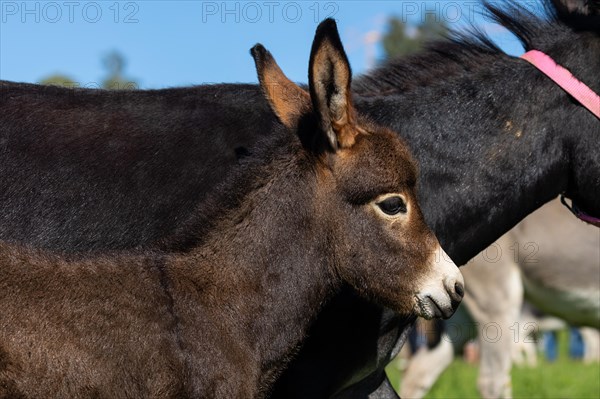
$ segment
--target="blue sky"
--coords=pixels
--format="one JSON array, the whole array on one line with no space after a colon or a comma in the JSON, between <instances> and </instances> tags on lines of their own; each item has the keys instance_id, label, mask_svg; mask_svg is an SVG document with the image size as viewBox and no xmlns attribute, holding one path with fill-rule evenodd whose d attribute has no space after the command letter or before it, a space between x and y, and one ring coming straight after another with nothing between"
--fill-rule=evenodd
<instances>
[{"instance_id":1,"label":"blue sky","mask_svg":"<svg viewBox=\"0 0 600 399\"><path fill-rule=\"evenodd\" d=\"M264 44L275 56L285 73L294 81L306 82L308 56L315 29L319 21L329 16L336 18L346 50L355 73L364 72L374 61L382 56L382 47L376 42L384 30L387 16L396 15L413 24L418 23L428 12L444 19L453 27L460 27L469 22L481 23L510 54L520 54L522 50L512 37L479 17L481 7L477 0L403 1L191 1L144 0L140 1L12 1L0 0L0 79L29 82L35 82L54 73L65 73L83 86L93 86L105 76L101 58L115 49L126 56L126 74L136 79L142 88L157 88L219 82L256 82L254 66L248 51L257 41Z\"/></svg>"}]
</instances>

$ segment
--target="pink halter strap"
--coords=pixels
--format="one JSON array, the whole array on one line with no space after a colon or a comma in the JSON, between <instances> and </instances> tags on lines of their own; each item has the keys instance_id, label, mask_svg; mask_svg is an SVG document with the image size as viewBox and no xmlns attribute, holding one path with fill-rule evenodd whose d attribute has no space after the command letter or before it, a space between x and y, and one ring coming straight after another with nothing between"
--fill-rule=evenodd
<instances>
[{"instance_id":1,"label":"pink halter strap","mask_svg":"<svg viewBox=\"0 0 600 399\"><path fill-rule=\"evenodd\" d=\"M600 119L600 96L587 86L572 75L570 71L559 65L550 57L541 51L535 50L531 50L520 57L532 64L551 79L563 89L578 101L593 114Z\"/></svg>"},{"instance_id":2,"label":"pink halter strap","mask_svg":"<svg viewBox=\"0 0 600 399\"><path fill-rule=\"evenodd\" d=\"M550 57L541 51L535 50L531 50L520 57L529 62L537 68L551 79L564 90L572 96L594 115L600 120L600 96L582 82L577 79L570 71L559 65ZM579 209L572 200L571 207L566 203L564 193L561 197L561 201L576 217L585 222L600 227L600 219L587 214Z\"/></svg>"}]
</instances>

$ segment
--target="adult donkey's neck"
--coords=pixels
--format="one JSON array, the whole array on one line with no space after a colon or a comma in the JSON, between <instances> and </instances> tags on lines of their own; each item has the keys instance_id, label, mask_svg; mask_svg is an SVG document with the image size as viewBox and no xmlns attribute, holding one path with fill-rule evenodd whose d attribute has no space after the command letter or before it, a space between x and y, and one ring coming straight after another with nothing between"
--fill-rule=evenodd
<instances>
[{"instance_id":1,"label":"adult donkey's neck","mask_svg":"<svg viewBox=\"0 0 600 399\"><path fill-rule=\"evenodd\" d=\"M459 264L464 264L528 214L567 188L569 161L567 134L570 122L563 114L569 99L549 83L536 78L536 72L526 62L505 57L468 77L460 77L441 85L414 89L408 96L364 99L357 104L381 116L378 121L392 125L408 142L419 163L421 177L419 190L425 217L449 255Z\"/></svg>"},{"instance_id":2,"label":"adult donkey's neck","mask_svg":"<svg viewBox=\"0 0 600 399\"><path fill-rule=\"evenodd\" d=\"M408 142L420 165L420 194L425 217L449 255L459 264L464 264L528 214L563 191L578 192L572 185L594 177L572 175L593 168L600 169L600 157L589 149L594 147L594 133L599 134L598 121L582 107L578 107L561 89L525 61L507 56L500 52L484 51L478 55L478 67L466 74L452 67L450 79L419 87L407 87L406 93L377 97L363 96L356 101L360 109L397 130ZM586 62L590 49L581 49L572 41L571 47L567 52L574 57L569 58L560 44L546 44L547 51L595 89L600 83L591 71L600 71L600 60ZM590 181L587 190L598 190L599 185ZM386 90L390 90L389 83L385 83ZM587 168L577 165L587 163ZM593 209L597 204L587 204Z\"/></svg>"}]
</instances>

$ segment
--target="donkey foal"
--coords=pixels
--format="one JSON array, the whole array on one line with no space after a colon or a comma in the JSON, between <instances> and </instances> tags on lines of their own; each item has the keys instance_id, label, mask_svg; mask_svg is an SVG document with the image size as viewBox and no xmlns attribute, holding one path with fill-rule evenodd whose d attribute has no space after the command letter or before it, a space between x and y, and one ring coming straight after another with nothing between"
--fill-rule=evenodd
<instances>
[{"instance_id":1,"label":"donkey foal","mask_svg":"<svg viewBox=\"0 0 600 399\"><path fill-rule=\"evenodd\" d=\"M240 167L197 211L190 234L196 244L188 253L167 255L151 253L68 261L58 256L0 244L0 397L154 397L253 398L266 396L273 382L302 343L307 330L323 303L343 285L402 314L449 318L462 298L463 282L457 267L449 261L423 220L415 195L416 169L404 143L394 133L360 118L352 106L350 91L351 72L333 20L326 20L318 28L310 56L308 93L287 79L268 52L259 44L252 49L262 90L286 132L269 136L256 150L259 154Z\"/></svg>"}]
</instances>

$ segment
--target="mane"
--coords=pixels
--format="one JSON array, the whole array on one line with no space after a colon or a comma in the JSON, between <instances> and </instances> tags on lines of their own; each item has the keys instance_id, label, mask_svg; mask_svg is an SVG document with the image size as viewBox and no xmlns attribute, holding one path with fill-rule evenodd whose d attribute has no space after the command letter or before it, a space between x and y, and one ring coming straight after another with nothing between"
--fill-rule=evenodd
<instances>
[{"instance_id":1,"label":"mane","mask_svg":"<svg viewBox=\"0 0 600 399\"><path fill-rule=\"evenodd\" d=\"M366 96L406 93L418 87L434 84L446 80L450 77L470 73L502 58L509 58L479 26L472 25L465 31L453 30L445 39L428 44L424 50L418 54L392 59L364 75L358 77L353 84L354 91L359 95ZM504 27L518 39L526 50L546 48L558 38L572 32L586 31L600 35L600 15L584 15L576 12L570 13L558 8L549 0L541 3L539 15L514 0L507 0L495 5L484 0L484 17ZM592 3L600 7L600 0L588 0Z\"/></svg>"}]
</instances>

